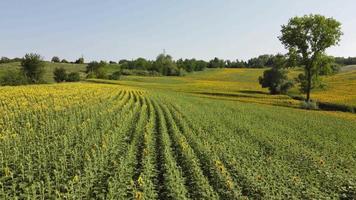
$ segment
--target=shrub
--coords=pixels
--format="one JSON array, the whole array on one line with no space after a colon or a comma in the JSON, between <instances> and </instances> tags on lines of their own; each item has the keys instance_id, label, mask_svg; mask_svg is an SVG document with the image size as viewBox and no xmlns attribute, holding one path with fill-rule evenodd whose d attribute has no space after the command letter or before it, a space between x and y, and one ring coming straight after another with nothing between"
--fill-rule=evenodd
<instances>
[{"instance_id":1,"label":"shrub","mask_svg":"<svg viewBox=\"0 0 356 200\"><path fill-rule=\"evenodd\" d=\"M44 82L43 77L45 71L44 70L45 63L43 61L40 55L39 54L29 53L31 54L26 54L21 63L22 70L24 74L27 78L29 83L42 83Z\"/></svg>"},{"instance_id":2,"label":"shrub","mask_svg":"<svg viewBox=\"0 0 356 200\"><path fill-rule=\"evenodd\" d=\"M62 59L61 62L62 63L69 63L66 59Z\"/></svg>"},{"instance_id":3,"label":"shrub","mask_svg":"<svg viewBox=\"0 0 356 200\"><path fill-rule=\"evenodd\" d=\"M9 70L4 73L0 79L0 85L6 85L13 86L20 85L24 85L28 83L26 78L24 74L20 71Z\"/></svg>"},{"instance_id":4,"label":"shrub","mask_svg":"<svg viewBox=\"0 0 356 200\"><path fill-rule=\"evenodd\" d=\"M55 56L53 57L52 57L51 61L57 63L61 62L60 61L59 57Z\"/></svg>"},{"instance_id":5,"label":"shrub","mask_svg":"<svg viewBox=\"0 0 356 200\"><path fill-rule=\"evenodd\" d=\"M59 82L63 82L67 80L68 76L66 70L62 67L58 68L55 68L54 73L53 71L54 76L54 80L59 83Z\"/></svg>"},{"instance_id":6,"label":"shrub","mask_svg":"<svg viewBox=\"0 0 356 200\"><path fill-rule=\"evenodd\" d=\"M268 88L271 94L285 94L293 85L293 84L289 79L288 81L287 73L285 70L277 68L272 68L272 69L264 71L263 76L259 78L259 82L263 88Z\"/></svg>"},{"instance_id":7,"label":"shrub","mask_svg":"<svg viewBox=\"0 0 356 200\"><path fill-rule=\"evenodd\" d=\"M117 71L115 72L109 76L109 79L112 80L119 80L121 76L121 71Z\"/></svg>"},{"instance_id":8,"label":"shrub","mask_svg":"<svg viewBox=\"0 0 356 200\"><path fill-rule=\"evenodd\" d=\"M318 110L318 106L316 102L314 101L302 101L301 104L301 108L311 110Z\"/></svg>"},{"instance_id":9,"label":"shrub","mask_svg":"<svg viewBox=\"0 0 356 200\"><path fill-rule=\"evenodd\" d=\"M67 79L66 81L69 82L76 82L80 81L80 74L77 72L72 72L68 74Z\"/></svg>"}]
</instances>

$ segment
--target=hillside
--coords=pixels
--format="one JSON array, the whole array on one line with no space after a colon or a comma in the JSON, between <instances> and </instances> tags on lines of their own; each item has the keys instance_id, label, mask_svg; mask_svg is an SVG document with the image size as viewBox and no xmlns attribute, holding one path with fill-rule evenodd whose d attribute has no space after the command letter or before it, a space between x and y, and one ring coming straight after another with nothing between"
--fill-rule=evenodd
<instances>
[{"instance_id":1,"label":"hillside","mask_svg":"<svg viewBox=\"0 0 356 200\"><path fill-rule=\"evenodd\" d=\"M258 77L262 75L265 69L251 69L244 68L240 69L208 69L204 71L191 73L183 77L153 77L125 76L119 81L113 81L113 83L147 88L171 90L205 96L212 98L220 98L248 102L295 107L299 107L300 102L285 95L270 95L267 89L261 88L258 82ZM343 70L336 75L326 76L322 78L326 86L323 90L319 89L312 92L312 98L320 102L324 102L356 107L356 70ZM289 71L290 78L293 78L303 71L299 69L294 69ZM301 95L296 85L290 92L294 95ZM98 81L101 82L112 82L110 81Z\"/></svg>"}]
</instances>

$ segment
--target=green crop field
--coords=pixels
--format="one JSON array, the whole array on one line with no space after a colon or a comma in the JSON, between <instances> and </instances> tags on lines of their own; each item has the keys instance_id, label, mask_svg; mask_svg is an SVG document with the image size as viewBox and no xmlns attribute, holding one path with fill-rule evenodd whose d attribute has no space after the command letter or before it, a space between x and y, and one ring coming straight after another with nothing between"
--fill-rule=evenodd
<instances>
[{"instance_id":1,"label":"green crop field","mask_svg":"<svg viewBox=\"0 0 356 200\"><path fill-rule=\"evenodd\" d=\"M297 101L282 95L272 96L258 86L256 79L262 73L263 69L223 69L194 73L184 77L141 77L129 76L120 81L91 80L94 82L106 82L111 84L95 83L73 83L4 87L0 87L0 199L207 199L352 199L356 194L356 145L356 116L351 113L301 110ZM355 74L333 75L337 79L346 76L351 78Z\"/></svg>"}]
</instances>

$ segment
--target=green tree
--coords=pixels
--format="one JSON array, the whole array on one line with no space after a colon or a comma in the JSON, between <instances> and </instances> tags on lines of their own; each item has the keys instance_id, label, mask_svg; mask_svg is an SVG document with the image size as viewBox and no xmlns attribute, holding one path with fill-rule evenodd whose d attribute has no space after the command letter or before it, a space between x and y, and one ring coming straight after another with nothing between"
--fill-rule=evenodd
<instances>
[{"instance_id":1,"label":"green tree","mask_svg":"<svg viewBox=\"0 0 356 200\"><path fill-rule=\"evenodd\" d=\"M57 63L61 62L60 61L59 57L55 56L53 57L52 57L51 61Z\"/></svg>"},{"instance_id":2,"label":"green tree","mask_svg":"<svg viewBox=\"0 0 356 200\"><path fill-rule=\"evenodd\" d=\"M209 61L208 68L224 68L225 66L225 61L216 57L215 58Z\"/></svg>"},{"instance_id":3,"label":"green tree","mask_svg":"<svg viewBox=\"0 0 356 200\"><path fill-rule=\"evenodd\" d=\"M66 81L68 77L68 75L66 71L63 67L59 67L61 68L55 68L55 69L53 73L54 75L54 79L57 83Z\"/></svg>"},{"instance_id":4,"label":"green tree","mask_svg":"<svg viewBox=\"0 0 356 200\"><path fill-rule=\"evenodd\" d=\"M304 67L305 90L307 102L309 101L313 78L317 77L319 69L323 66L320 66L320 60L325 54L325 50L330 47L339 43L342 34L341 29L341 23L332 18L327 18L320 15L306 15L302 17L294 17L290 19L287 25L282 25L281 35L279 38L282 43L289 52L296 55L291 57L300 57L298 64L299 65Z\"/></svg>"},{"instance_id":5,"label":"green tree","mask_svg":"<svg viewBox=\"0 0 356 200\"><path fill-rule=\"evenodd\" d=\"M102 61L98 62L94 61L92 62L90 62L86 68L87 77L94 78L107 78L106 73L105 67L106 68L108 64L106 62Z\"/></svg>"},{"instance_id":6,"label":"green tree","mask_svg":"<svg viewBox=\"0 0 356 200\"><path fill-rule=\"evenodd\" d=\"M84 58L82 57L78 59L74 62L77 64L84 64Z\"/></svg>"},{"instance_id":7,"label":"green tree","mask_svg":"<svg viewBox=\"0 0 356 200\"><path fill-rule=\"evenodd\" d=\"M161 73L162 75L173 76L179 75L179 70L175 63L170 55L161 54L157 56L156 60L153 65L153 69L156 71Z\"/></svg>"},{"instance_id":8,"label":"green tree","mask_svg":"<svg viewBox=\"0 0 356 200\"><path fill-rule=\"evenodd\" d=\"M284 68L286 67L287 62L284 56L282 55L276 55L274 59L274 65L271 69L264 71L263 76L259 78L259 82L263 88L268 88L271 94L285 94L293 85L293 83L289 80L288 79L287 72Z\"/></svg>"},{"instance_id":9,"label":"green tree","mask_svg":"<svg viewBox=\"0 0 356 200\"><path fill-rule=\"evenodd\" d=\"M43 80L43 76L45 71L44 68L45 64L39 54L30 53L25 55L21 63L21 67L24 74L28 80L29 83L39 83L44 82Z\"/></svg>"}]
</instances>

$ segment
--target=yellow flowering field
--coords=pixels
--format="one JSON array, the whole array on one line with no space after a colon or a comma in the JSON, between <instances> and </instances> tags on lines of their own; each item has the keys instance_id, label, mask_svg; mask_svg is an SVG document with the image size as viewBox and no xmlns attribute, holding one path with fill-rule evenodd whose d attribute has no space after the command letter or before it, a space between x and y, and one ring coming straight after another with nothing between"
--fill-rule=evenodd
<instances>
[{"instance_id":1,"label":"yellow flowering field","mask_svg":"<svg viewBox=\"0 0 356 200\"><path fill-rule=\"evenodd\" d=\"M152 80L146 86L143 82L129 85L132 81L107 81L112 84L86 83L70 83L46 85L37 85L0 88L0 199L196 199L200 198L207 199L310 199L351 197L355 181L355 160L352 156L354 151L356 119L352 113L309 111L293 108L293 102L282 107L273 104L283 105L290 100L282 96L275 96L263 101L265 93L212 93L213 89L205 90L210 87L218 87L227 89L226 82L221 82L217 85L212 84L212 80L190 83L184 87L195 87L197 93L171 91L158 86L157 80Z\"/></svg>"}]
</instances>

